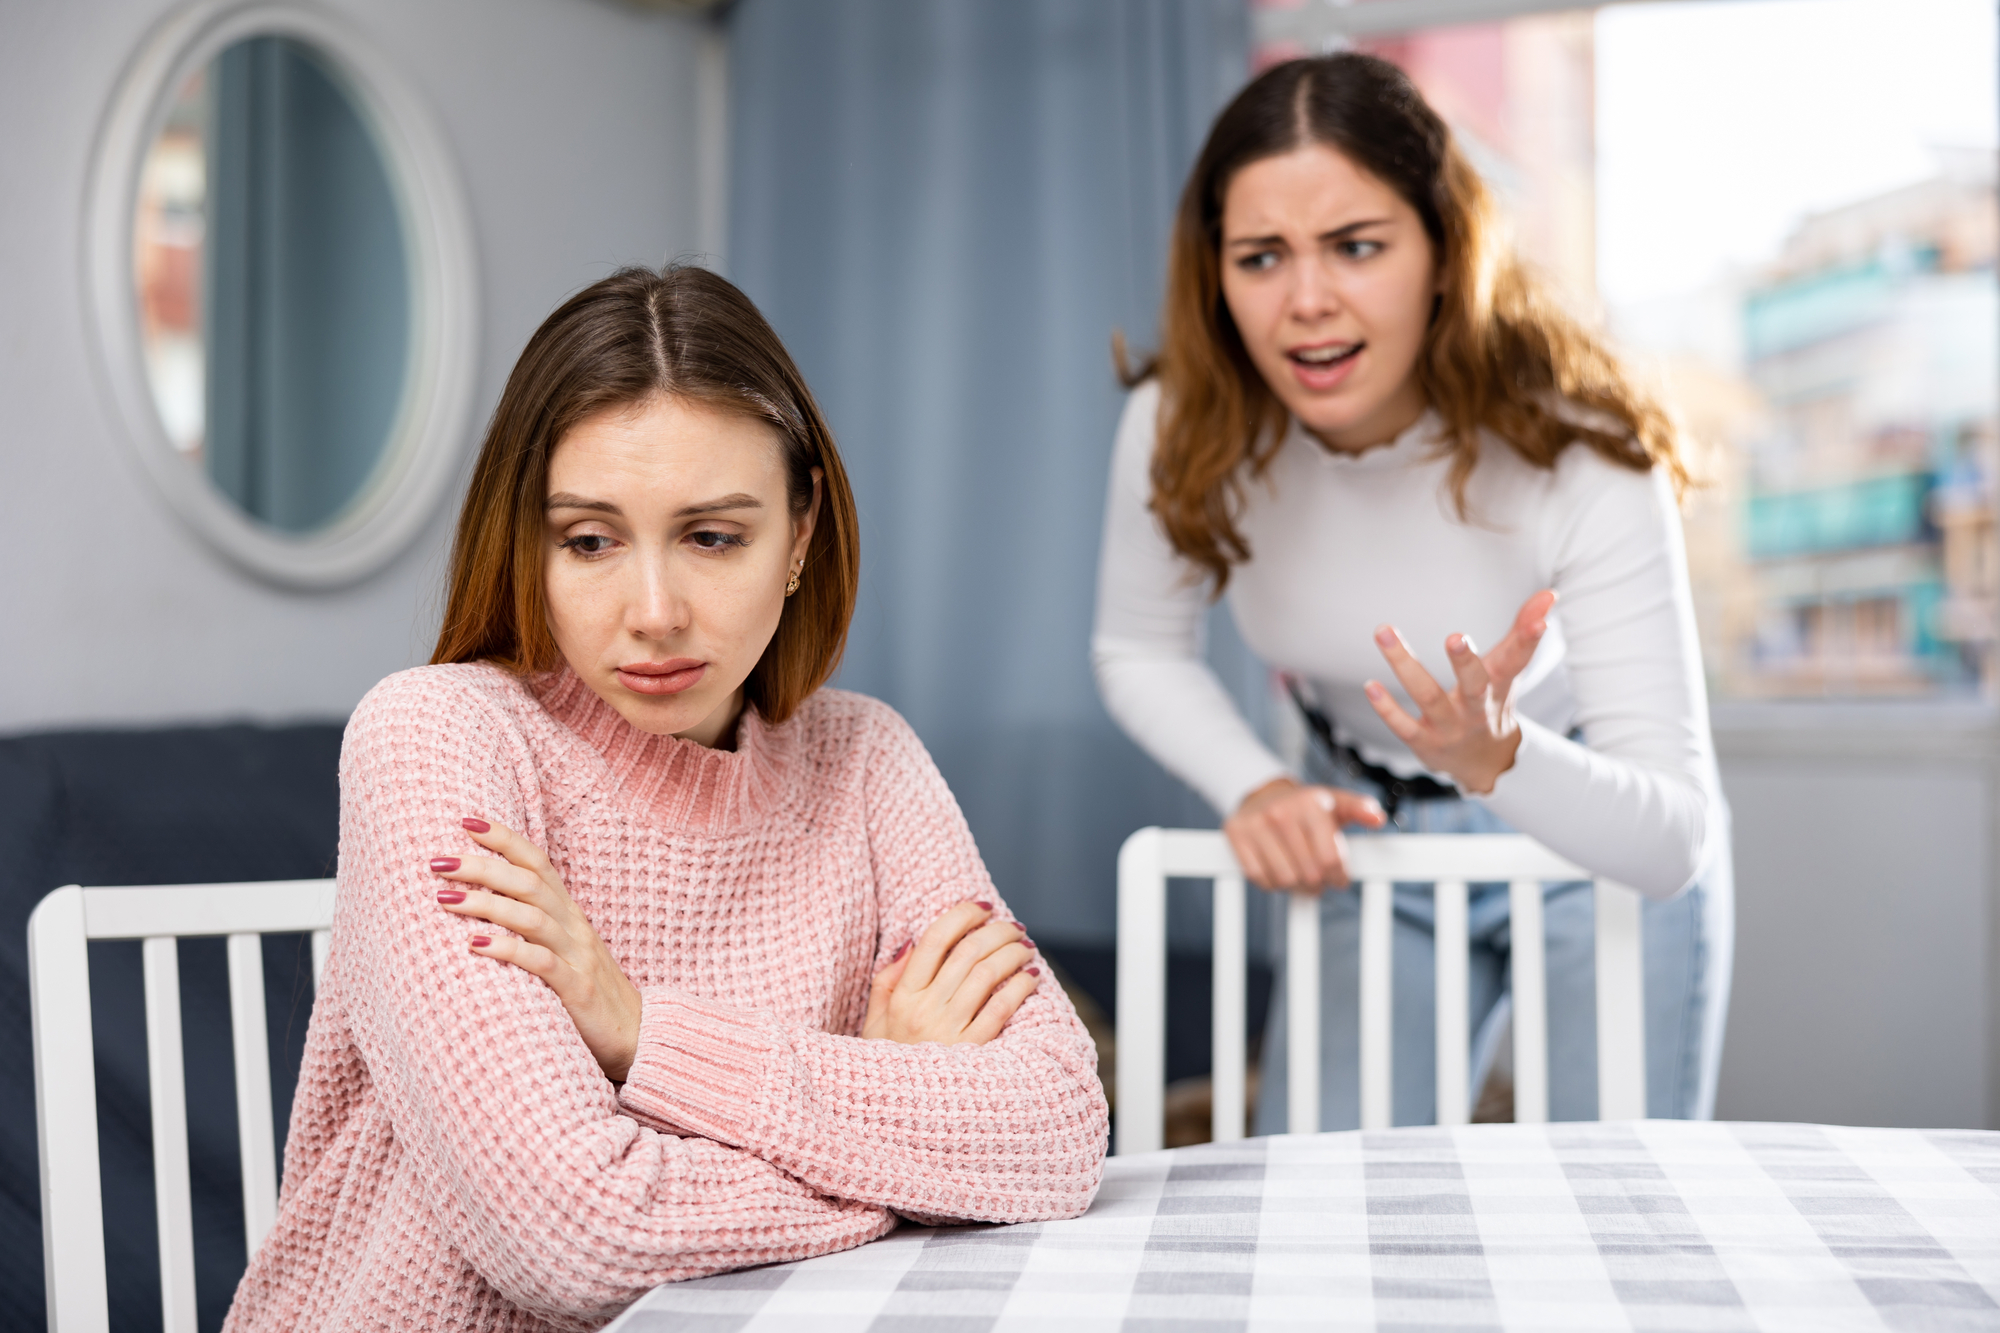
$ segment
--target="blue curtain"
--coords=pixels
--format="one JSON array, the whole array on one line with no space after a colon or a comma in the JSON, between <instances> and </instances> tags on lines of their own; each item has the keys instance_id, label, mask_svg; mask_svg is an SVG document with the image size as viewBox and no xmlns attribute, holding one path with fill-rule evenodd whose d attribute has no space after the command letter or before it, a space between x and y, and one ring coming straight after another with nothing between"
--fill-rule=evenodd
<instances>
[{"instance_id":1,"label":"blue curtain","mask_svg":"<svg viewBox=\"0 0 2000 1333\"><path fill-rule=\"evenodd\" d=\"M731 11L732 123L730 274L773 320L821 400L852 471L862 518L863 591L839 685L883 698L912 721L957 794L1001 889L1038 937L1108 944L1113 932L1115 853L1125 834L1148 823L1214 826L1214 814L1117 732L1098 700L1087 659L1097 552L1111 439L1123 399L1108 353L1113 329L1150 347L1161 293L1166 238L1180 185L1214 113L1246 78L1247 18L1243 0L744 0ZM1268 697L1264 677L1219 617L1210 652L1255 714Z\"/></svg>"}]
</instances>

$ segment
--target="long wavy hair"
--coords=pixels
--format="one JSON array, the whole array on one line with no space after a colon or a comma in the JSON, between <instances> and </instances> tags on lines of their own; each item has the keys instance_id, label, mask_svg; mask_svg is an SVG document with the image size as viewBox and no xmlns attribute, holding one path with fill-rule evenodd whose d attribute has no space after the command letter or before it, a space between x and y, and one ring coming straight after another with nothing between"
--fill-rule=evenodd
<instances>
[{"instance_id":1,"label":"long wavy hair","mask_svg":"<svg viewBox=\"0 0 2000 1333\"><path fill-rule=\"evenodd\" d=\"M1448 481L1461 518L1484 431L1506 442L1533 465L1550 469L1565 448L1578 443L1633 471L1665 467L1679 493L1693 481L1674 427L1661 405L1635 387L1606 345L1559 305L1511 251L1489 190L1455 144L1448 128L1400 68L1375 56L1345 52L1278 64L1250 83L1218 117L1184 188L1171 234L1160 351L1136 368L1128 363L1122 338L1114 336L1114 358L1128 388L1156 375L1163 391L1151 472L1153 509L1177 553L1208 575L1219 597L1234 566L1252 557L1238 523L1244 482L1261 474L1277 451L1288 421L1285 407L1255 369L1222 295L1220 273L1221 222L1226 190L1238 170L1314 143L1329 146L1395 190L1419 214L1438 260L1441 296L1414 369L1452 457Z\"/></svg>"}]
</instances>

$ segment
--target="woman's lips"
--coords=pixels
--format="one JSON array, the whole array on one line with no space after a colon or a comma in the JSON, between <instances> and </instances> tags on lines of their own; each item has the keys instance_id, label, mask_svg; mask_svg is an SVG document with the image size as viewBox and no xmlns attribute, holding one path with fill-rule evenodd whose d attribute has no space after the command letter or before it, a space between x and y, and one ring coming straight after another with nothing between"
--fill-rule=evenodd
<instances>
[{"instance_id":1,"label":"woman's lips","mask_svg":"<svg viewBox=\"0 0 2000 1333\"><path fill-rule=\"evenodd\" d=\"M678 694L694 686L705 674L708 665L695 659L677 659L662 663L638 663L616 669L616 675L623 685L636 693L661 696Z\"/></svg>"},{"instance_id":2,"label":"woman's lips","mask_svg":"<svg viewBox=\"0 0 2000 1333\"><path fill-rule=\"evenodd\" d=\"M1356 343L1344 354L1333 360L1324 362L1307 362L1288 352L1287 358L1297 382L1304 388L1313 391L1327 391L1337 387L1354 372L1366 343Z\"/></svg>"}]
</instances>

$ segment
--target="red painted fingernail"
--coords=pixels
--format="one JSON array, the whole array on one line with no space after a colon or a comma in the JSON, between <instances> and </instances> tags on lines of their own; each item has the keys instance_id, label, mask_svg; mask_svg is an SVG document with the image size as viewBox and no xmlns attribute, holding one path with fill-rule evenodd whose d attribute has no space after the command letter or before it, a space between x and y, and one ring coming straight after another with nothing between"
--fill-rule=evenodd
<instances>
[{"instance_id":1,"label":"red painted fingernail","mask_svg":"<svg viewBox=\"0 0 2000 1333\"><path fill-rule=\"evenodd\" d=\"M1041 975L1041 970L1037 967L1032 966L1025 969L1028 974L1032 976L1037 976Z\"/></svg>"},{"instance_id":2,"label":"red painted fingernail","mask_svg":"<svg viewBox=\"0 0 2000 1333\"><path fill-rule=\"evenodd\" d=\"M458 870L461 864L460 859L455 857L439 857L431 860L429 864L430 870L435 873L448 873Z\"/></svg>"},{"instance_id":3,"label":"red painted fingernail","mask_svg":"<svg viewBox=\"0 0 2000 1333\"><path fill-rule=\"evenodd\" d=\"M490 947L492 941L490 937L482 935L471 936L470 945L474 948L485 948Z\"/></svg>"},{"instance_id":4,"label":"red painted fingernail","mask_svg":"<svg viewBox=\"0 0 2000 1333\"><path fill-rule=\"evenodd\" d=\"M900 959L909 952L913 945L913 941L906 941L898 950L891 960L892 963Z\"/></svg>"},{"instance_id":5,"label":"red painted fingernail","mask_svg":"<svg viewBox=\"0 0 2000 1333\"><path fill-rule=\"evenodd\" d=\"M976 901L974 905L983 910L989 911L993 910L994 905L990 902L982 901Z\"/></svg>"},{"instance_id":6,"label":"red painted fingernail","mask_svg":"<svg viewBox=\"0 0 2000 1333\"><path fill-rule=\"evenodd\" d=\"M469 831L479 833L490 832L491 826L487 821L473 817L466 817L461 820L462 827Z\"/></svg>"},{"instance_id":7,"label":"red painted fingernail","mask_svg":"<svg viewBox=\"0 0 2000 1333\"><path fill-rule=\"evenodd\" d=\"M1032 939L1024 938L1022 942L1024 945L1032 950L1038 947Z\"/></svg>"},{"instance_id":8,"label":"red painted fingernail","mask_svg":"<svg viewBox=\"0 0 2000 1333\"><path fill-rule=\"evenodd\" d=\"M466 897L465 892L457 889L442 889L437 892L436 897L438 902L442 904L455 904L462 903Z\"/></svg>"}]
</instances>

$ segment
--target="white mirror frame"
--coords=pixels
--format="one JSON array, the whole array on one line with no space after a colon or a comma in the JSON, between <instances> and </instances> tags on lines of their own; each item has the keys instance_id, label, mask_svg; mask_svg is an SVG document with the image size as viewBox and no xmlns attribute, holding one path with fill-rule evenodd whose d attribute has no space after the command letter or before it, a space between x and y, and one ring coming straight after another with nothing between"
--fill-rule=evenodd
<instances>
[{"instance_id":1,"label":"white mirror frame","mask_svg":"<svg viewBox=\"0 0 2000 1333\"><path fill-rule=\"evenodd\" d=\"M286 587L320 590L350 585L381 571L424 528L458 472L473 404L479 325L474 241L461 189L443 138L425 107L383 58L339 20L315 8L282 0L199 0L175 13L147 38L122 77L99 135L85 207L85 299L111 398L138 463L178 517L221 554L261 578ZM380 460L361 494L326 527L308 534L286 535L247 516L169 441L146 374L134 277L133 232L141 167L184 80L237 40L266 35L293 37L325 51L338 66L383 151L403 222L411 277L410 356L402 395Z\"/></svg>"}]
</instances>

